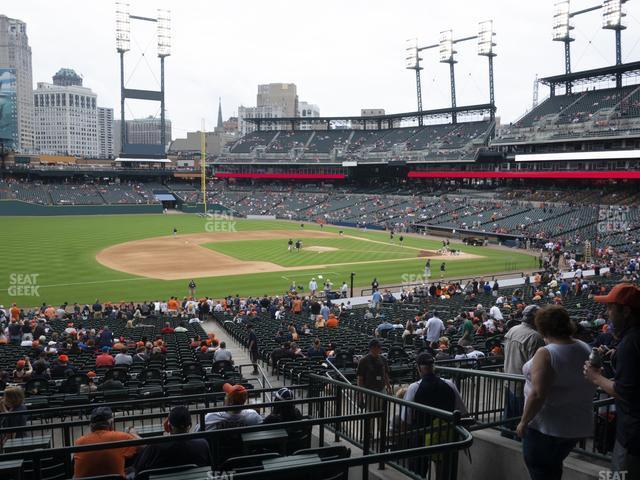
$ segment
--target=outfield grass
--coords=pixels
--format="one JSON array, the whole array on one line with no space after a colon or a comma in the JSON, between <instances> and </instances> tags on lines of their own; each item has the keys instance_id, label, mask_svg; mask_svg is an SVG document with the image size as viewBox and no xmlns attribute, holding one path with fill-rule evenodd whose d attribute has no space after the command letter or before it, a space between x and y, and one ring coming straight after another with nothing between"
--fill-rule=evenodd
<instances>
[{"instance_id":1,"label":"outfield grass","mask_svg":"<svg viewBox=\"0 0 640 480\"><path fill-rule=\"evenodd\" d=\"M286 267L312 265L331 264L399 259L417 258L419 251L412 248L404 248L397 245L384 243L374 243L359 239L344 237L340 238L302 238L303 244L301 251L288 251L286 239L265 240L254 240L238 242L214 242L205 244L206 247L241 260L250 261L267 261ZM337 248L337 251L319 252L308 250L308 248L314 246ZM292 232L292 240L296 241L295 232Z\"/></svg>"},{"instance_id":2,"label":"outfield grass","mask_svg":"<svg viewBox=\"0 0 640 480\"><path fill-rule=\"evenodd\" d=\"M34 306L44 302L54 304L79 302L135 300L139 301L187 295L187 280L168 281L148 279L112 270L94 260L97 253L108 246L134 240L171 234L175 226L180 234L205 232L205 219L192 215L116 215L111 216L17 217L7 218L0 233L0 305L15 302L22 306ZM199 295L218 297L229 294L251 295L280 294L294 281L305 286L313 275L328 278L337 286L348 280L350 272L356 272L355 286L368 287L374 275L381 284L400 284L412 275L423 274L424 259L415 257L415 252L392 245L384 245L345 238L303 239L304 246L323 245L342 249L335 252L318 253L305 251L290 254L286 250L286 242L280 240L216 243L208 246L217 250L232 248L234 252L224 252L241 259L265 260L289 266L399 259L394 262L336 266L320 269L314 269L196 279ZM472 259L447 263L447 276L452 278L534 268L536 261L531 256L517 252L501 251L477 247L462 247L463 251L483 255L483 259ZM237 220L235 227L237 231L291 229L293 239L300 226L296 223L280 221ZM441 243L416 237L404 237L406 246L432 250L438 249ZM389 243L388 233L343 229L346 234ZM26 278L35 279L37 292L19 290L30 285ZM314 225L306 224L305 230L319 229ZM325 231L338 232L339 228L325 227ZM436 272L440 262L433 262L432 271Z\"/></svg>"}]
</instances>

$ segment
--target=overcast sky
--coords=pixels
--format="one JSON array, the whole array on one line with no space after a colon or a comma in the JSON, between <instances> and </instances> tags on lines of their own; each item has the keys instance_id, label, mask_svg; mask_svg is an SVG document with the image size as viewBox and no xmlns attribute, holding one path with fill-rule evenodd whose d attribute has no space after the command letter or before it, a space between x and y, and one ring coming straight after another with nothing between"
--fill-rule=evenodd
<instances>
[{"instance_id":1,"label":"overcast sky","mask_svg":"<svg viewBox=\"0 0 640 480\"><path fill-rule=\"evenodd\" d=\"M452 28L456 38L476 34L478 21L494 19L496 35L495 83L498 113L503 123L515 120L531 107L534 77L563 73L563 44L551 41L553 0L451 0L439 2L432 0L208 0L130 0L132 14L155 17L157 7L171 9L173 49L166 63L167 116L173 121L173 137L184 136L187 130L198 130L204 117L208 128L214 125L217 113L218 97L222 97L224 118L237 114L238 105L254 106L259 83L290 82L297 84L299 99L319 105L322 115L358 115L361 108L385 108L388 114L416 110L414 73L405 69L406 39L417 36L422 44L437 43L440 31ZM60 0L3 0L0 13L26 21L33 54L33 82L48 81L60 67L71 67L83 76L85 84L98 94L99 105L113 107L119 117L119 62L115 47L115 7L112 1ZM615 63L614 32L602 30L599 10L576 18L572 51L574 71ZM127 54L127 87L158 89L159 68L153 30L140 22L132 23L132 51ZM474 41L459 45L456 69L458 105L488 102L487 59L477 56ZM450 105L448 65L438 63L437 50L424 53L422 81L424 109ZM640 1L626 3L628 30L623 32L623 61L640 60ZM158 109L140 101L128 103L126 118L158 114ZM598 4L600 0L573 0L573 11ZM541 86L541 99L549 92Z\"/></svg>"}]
</instances>

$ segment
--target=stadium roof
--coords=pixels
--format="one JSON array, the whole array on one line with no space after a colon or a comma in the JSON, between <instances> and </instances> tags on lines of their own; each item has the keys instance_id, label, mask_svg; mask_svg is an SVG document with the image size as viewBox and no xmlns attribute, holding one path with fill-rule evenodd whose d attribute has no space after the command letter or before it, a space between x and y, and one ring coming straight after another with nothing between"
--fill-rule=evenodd
<instances>
[{"instance_id":1,"label":"stadium roof","mask_svg":"<svg viewBox=\"0 0 640 480\"><path fill-rule=\"evenodd\" d=\"M630 76L640 74L640 62L631 62L612 66L593 69L547 77L540 79L541 83L551 86L569 83L576 85L588 83L608 77L615 77L616 74L620 74L623 76Z\"/></svg>"},{"instance_id":2,"label":"stadium roof","mask_svg":"<svg viewBox=\"0 0 640 480\"><path fill-rule=\"evenodd\" d=\"M442 118L449 117L453 112L457 113L480 114L489 113L496 110L495 105L487 104L477 104L479 105L463 106L452 108L450 107L446 108L403 113L372 116L340 116L318 117L280 117L258 118L246 118L243 120L260 125L265 123L270 124L289 123L293 124L301 122L310 123L319 123L335 121L368 122L383 122L421 117L426 118Z\"/></svg>"}]
</instances>

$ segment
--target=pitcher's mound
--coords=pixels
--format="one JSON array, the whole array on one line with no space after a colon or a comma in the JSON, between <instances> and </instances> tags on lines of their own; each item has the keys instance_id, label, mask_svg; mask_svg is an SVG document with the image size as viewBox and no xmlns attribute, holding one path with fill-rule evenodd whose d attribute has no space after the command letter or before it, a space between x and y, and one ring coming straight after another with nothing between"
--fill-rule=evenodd
<instances>
[{"instance_id":1,"label":"pitcher's mound","mask_svg":"<svg viewBox=\"0 0 640 480\"><path fill-rule=\"evenodd\" d=\"M336 251L338 250L337 248L324 246L311 246L307 247L304 247L303 250L306 250L315 252L320 253Z\"/></svg>"}]
</instances>

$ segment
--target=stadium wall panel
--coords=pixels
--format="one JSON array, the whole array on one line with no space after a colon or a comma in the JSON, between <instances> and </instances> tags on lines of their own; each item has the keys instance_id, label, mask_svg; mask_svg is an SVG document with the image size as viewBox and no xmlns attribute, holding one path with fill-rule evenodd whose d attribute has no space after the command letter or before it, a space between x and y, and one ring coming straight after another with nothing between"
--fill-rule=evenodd
<instances>
[{"instance_id":1,"label":"stadium wall panel","mask_svg":"<svg viewBox=\"0 0 640 480\"><path fill-rule=\"evenodd\" d=\"M161 204L143 205L77 205L73 206L67 205L54 206L48 205L41 205L25 202L13 200L4 200L0 202L0 216L47 216L70 215L102 215L125 214L146 214L163 213L163 208Z\"/></svg>"}]
</instances>

